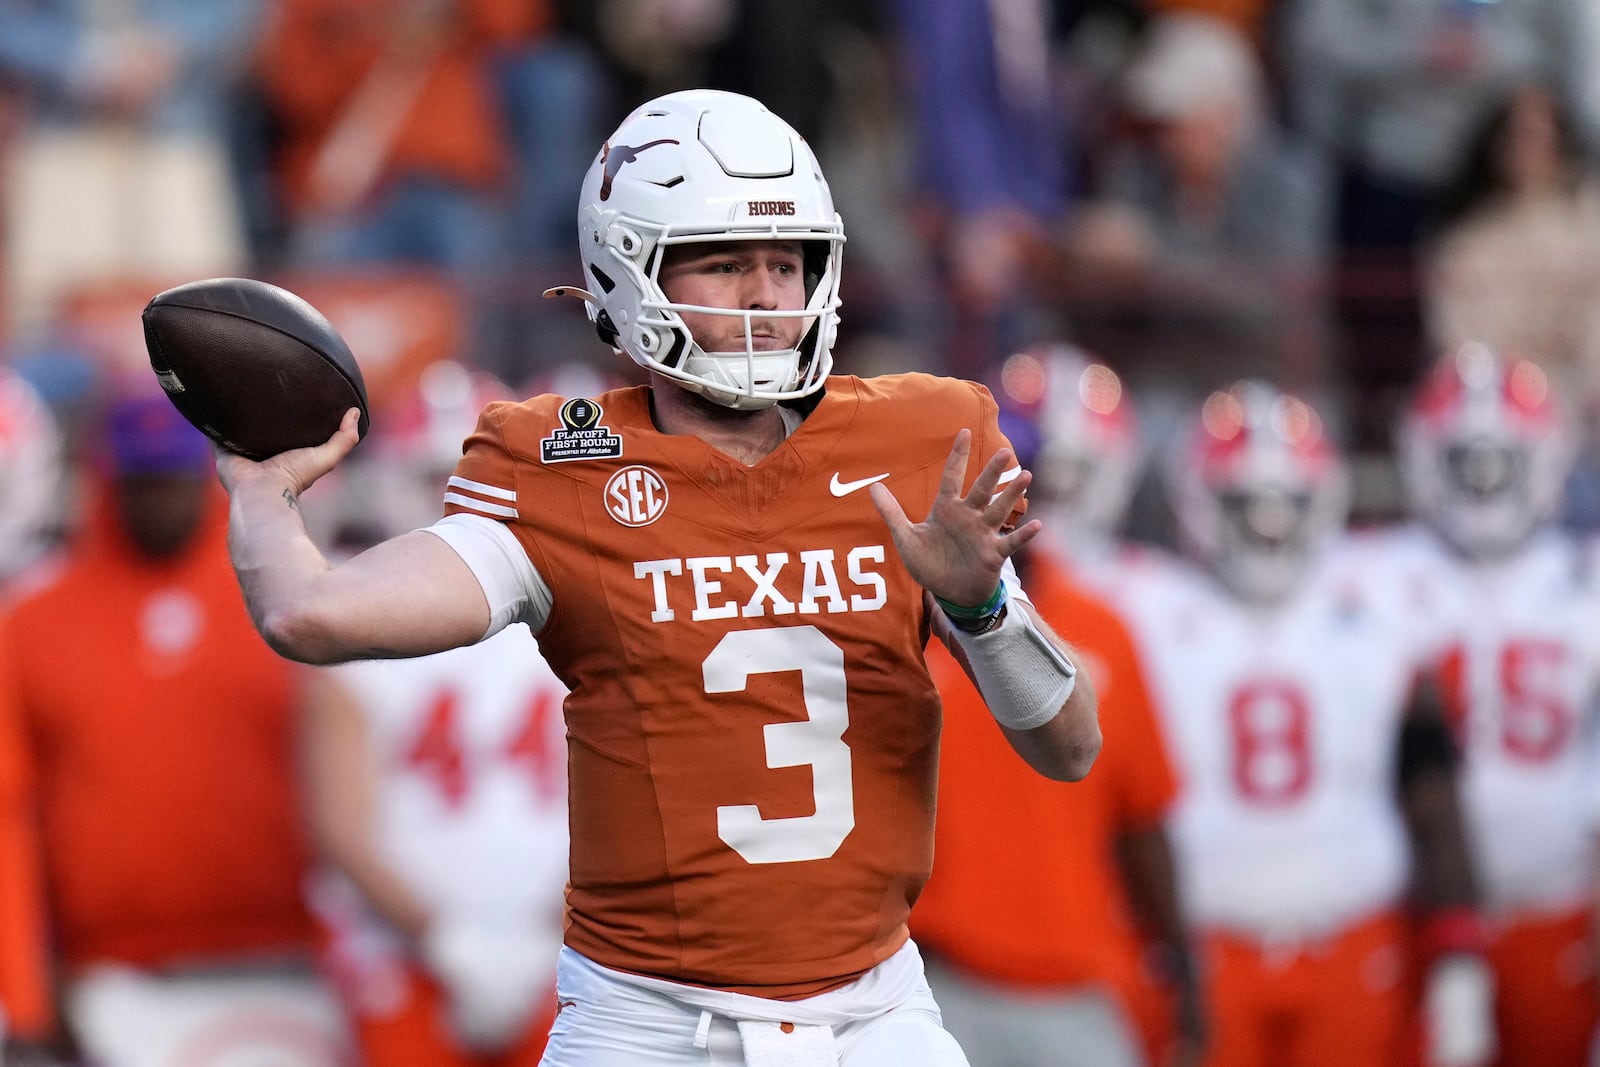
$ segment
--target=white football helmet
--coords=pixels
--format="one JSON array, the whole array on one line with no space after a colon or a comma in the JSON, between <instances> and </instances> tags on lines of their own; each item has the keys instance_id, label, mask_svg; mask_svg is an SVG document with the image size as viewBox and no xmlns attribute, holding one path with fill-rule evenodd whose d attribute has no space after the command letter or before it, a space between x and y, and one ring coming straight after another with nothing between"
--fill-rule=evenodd
<instances>
[{"instance_id":1,"label":"white football helmet","mask_svg":"<svg viewBox=\"0 0 1600 1067\"><path fill-rule=\"evenodd\" d=\"M1245 381L1209 396L1189 433L1178 440L1171 474L1175 511L1184 548L1210 567L1220 581L1239 597L1252 602L1273 603L1287 595L1303 575L1315 552L1343 526L1348 508L1348 476L1340 457L1325 433L1321 418L1309 404L1260 381Z\"/></svg>"},{"instance_id":2,"label":"white football helmet","mask_svg":"<svg viewBox=\"0 0 1600 1067\"><path fill-rule=\"evenodd\" d=\"M10 367L0 367L0 576L12 574L47 549L63 518L65 496L62 439L55 418L31 384Z\"/></svg>"},{"instance_id":3,"label":"white football helmet","mask_svg":"<svg viewBox=\"0 0 1600 1067\"><path fill-rule=\"evenodd\" d=\"M1474 557L1501 555L1520 546L1538 526L1555 516L1576 451L1566 413L1541 368L1529 361L1505 359L1482 344L1468 343L1436 365L1408 408L1401 425L1399 446L1401 466L1412 509L1461 552Z\"/></svg>"},{"instance_id":4,"label":"white football helmet","mask_svg":"<svg viewBox=\"0 0 1600 1067\"><path fill-rule=\"evenodd\" d=\"M692 90L665 95L633 111L604 144L584 179L579 204L579 241L586 288L558 287L546 295L581 295L602 338L642 365L717 403L737 409L753 409L805 396L820 388L830 370L837 327L843 226L815 157L800 135L756 100L726 91ZM801 241L808 304L801 310L758 311L673 304L657 281L664 252L673 244L760 240ZM745 347L739 352L704 352L680 317L685 312L738 316L744 321ZM751 336L751 319L801 318L805 326L798 348L781 351L756 351Z\"/></svg>"},{"instance_id":5,"label":"white football helmet","mask_svg":"<svg viewBox=\"0 0 1600 1067\"><path fill-rule=\"evenodd\" d=\"M1056 343L1037 346L1009 356L1002 366L997 394L1003 429L1033 476L1028 495L1032 505L1047 512L1046 529L1051 538L1074 557L1094 556L1110 548L1134 490L1143 457L1132 400L1115 371L1074 346Z\"/></svg>"}]
</instances>

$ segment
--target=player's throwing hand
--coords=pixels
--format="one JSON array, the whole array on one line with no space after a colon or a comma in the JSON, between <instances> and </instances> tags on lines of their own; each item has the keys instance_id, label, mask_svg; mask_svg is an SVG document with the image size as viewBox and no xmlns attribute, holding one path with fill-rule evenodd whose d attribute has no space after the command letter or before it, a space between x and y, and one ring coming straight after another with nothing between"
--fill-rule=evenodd
<instances>
[{"instance_id":1,"label":"player's throwing hand","mask_svg":"<svg viewBox=\"0 0 1600 1067\"><path fill-rule=\"evenodd\" d=\"M338 465L360 440L357 428L361 410L352 407L345 415L338 430L325 442L319 445L287 451L259 462L222 448L217 449L217 471L222 484L231 494L238 483L257 471L286 480L293 495L297 496Z\"/></svg>"}]
</instances>

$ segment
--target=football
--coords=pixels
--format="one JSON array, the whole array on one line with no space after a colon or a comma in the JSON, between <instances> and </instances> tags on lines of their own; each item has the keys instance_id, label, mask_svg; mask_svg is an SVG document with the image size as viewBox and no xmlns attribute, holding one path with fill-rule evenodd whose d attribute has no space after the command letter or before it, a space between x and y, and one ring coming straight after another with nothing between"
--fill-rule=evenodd
<instances>
[{"instance_id":1,"label":"football","mask_svg":"<svg viewBox=\"0 0 1600 1067\"><path fill-rule=\"evenodd\" d=\"M193 282L164 291L150 300L141 316L150 364L168 398L182 415L219 445L258 461L288 450L324 443L337 429L345 412L352 407L360 408L359 433L364 437L369 427L368 401L361 371L345 341L320 312L292 292L258 280L242 278L217 278Z\"/></svg>"}]
</instances>

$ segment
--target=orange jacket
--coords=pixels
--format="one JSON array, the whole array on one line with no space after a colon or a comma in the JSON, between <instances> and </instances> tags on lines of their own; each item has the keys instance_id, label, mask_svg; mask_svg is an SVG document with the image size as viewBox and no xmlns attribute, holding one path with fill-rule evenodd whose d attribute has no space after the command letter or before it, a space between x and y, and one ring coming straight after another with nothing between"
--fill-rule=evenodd
<instances>
[{"instance_id":1,"label":"orange jacket","mask_svg":"<svg viewBox=\"0 0 1600 1067\"><path fill-rule=\"evenodd\" d=\"M1093 769L1082 783L1058 783L1033 773L1013 752L963 671L940 645L930 645L928 659L945 708L933 874L912 915L911 929L920 945L979 976L1018 986L1061 988L1125 977L1137 958L1137 941L1114 851L1120 830L1150 826L1162 820L1176 793L1175 779L1126 627L1109 607L1074 586L1064 572L1036 553L1026 584L1039 613L1080 653L1099 693L1103 749Z\"/></svg>"},{"instance_id":2,"label":"orange jacket","mask_svg":"<svg viewBox=\"0 0 1600 1067\"><path fill-rule=\"evenodd\" d=\"M298 893L305 853L295 797L292 736L296 698L290 665L268 650L249 622L227 555L225 499L212 488L203 530L176 558L156 564L136 554L101 507L78 543L11 607L0 635L6 699L14 699L25 733L29 802L36 814L55 952L67 969L105 958L150 965L306 947L312 934Z\"/></svg>"},{"instance_id":3,"label":"orange jacket","mask_svg":"<svg viewBox=\"0 0 1600 1067\"><path fill-rule=\"evenodd\" d=\"M533 41L551 20L548 4L534 0L457 0L449 35L420 64L426 67L421 87L402 120L381 170L384 176L413 172L437 175L471 186L487 187L502 179L508 166L506 137L486 66L494 48ZM260 76L281 129L280 175L291 203L302 205L313 160L348 105L377 64L400 7L394 0L283 0L259 60Z\"/></svg>"}]
</instances>

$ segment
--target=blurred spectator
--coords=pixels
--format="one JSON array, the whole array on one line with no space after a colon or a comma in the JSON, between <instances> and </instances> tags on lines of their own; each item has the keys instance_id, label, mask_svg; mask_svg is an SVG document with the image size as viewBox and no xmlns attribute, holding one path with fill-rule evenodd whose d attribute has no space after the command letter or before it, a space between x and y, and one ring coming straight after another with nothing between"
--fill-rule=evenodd
<instances>
[{"instance_id":1,"label":"blurred spectator","mask_svg":"<svg viewBox=\"0 0 1600 1067\"><path fill-rule=\"evenodd\" d=\"M1575 30L1568 44L1569 55L1573 57L1569 65L1576 75L1576 84L1574 93L1575 113L1583 141L1592 155L1600 151L1600 65L1593 63L1593 57L1600 53L1600 6L1592 3L1578 3Z\"/></svg>"},{"instance_id":2,"label":"blurred spectator","mask_svg":"<svg viewBox=\"0 0 1600 1067\"><path fill-rule=\"evenodd\" d=\"M15 143L0 146L5 178L0 186L0 224L6 245L0 268L6 333L21 334L47 328L62 298L86 283L151 276L173 279L237 272L245 255L239 199L227 147L228 104L256 28L260 0L114 0L98 4L74 0L0 0L0 85L20 101L22 119Z\"/></svg>"},{"instance_id":3,"label":"blurred spectator","mask_svg":"<svg viewBox=\"0 0 1600 1067\"><path fill-rule=\"evenodd\" d=\"M1305 386L1320 373L1322 316L1321 288L1326 248L1324 177L1312 153L1289 140L1273 119L1268 91L1256 48L1238 28L1211 15L1177 12L1160 15L1148 25L1124 74L1121 106L1130 122L1105 148L1091 197L1076 210L1067 232L1066 250L1084 337L1135 381L1200 396L1226 379L1244 374L1272 375ZM1093 317L1113 317L1113 308L1132 320L1132 336L1119 341L1094 334Z\"/></svg>"},{"instance_id":4,"label":"blurred spectator","mask_svg":"<svg viewBox=\"0 0 1600 1067\"><path fill-rule=\"evenodd\" d=\"M1036 282L1070 195L1069 121L1051 58L1053 6L1040 0L896 0L894 30L902 50L915 142L910 194L921 199L928 245L937 251L953 318L943 324L950 371L972 377L994 363L1002 352L1033 340L1031 334L1059 328L1044 308L1048 293Z\"/></svg>"},{"instance_id":5,"label":"blurred spectator","mask_svg":"<svg viewBox=\"0 0 1600 1067\"><path fill-rule=\"evenodd\" d=\"M608 60L617 80L620 100L648 99L667 92L709 85L713 51L728 41L743 7L750 6L733 0L591 0L569 3L587 36L596 42Z\"/></svg>"},{"instance_id":6,"label":"blurred spectator","mask_svg":"<svg viewBox=\"0 0 1600 1067\"><path fill-rule=\"evenodd\" d=\"M1537 363L1552 377L1558 394L1581 411L1594 412L1600 399L1600 218L1600 179L1587 163L1574 126L1560 98L1537 83L1528 83L1514 90L1480 125L1441 203L1437 226L1425 255L1425 297L1433 350L1454 352L1463 342L1474 341Z\"/></svg>"},{"instance_id":7,"label":"blurred spectator","mask_svg":"<svg viewBox=\"0 0 1600 1067\"><path fill-rule=\"evenodd\" d=\"M516 341L505 336L508 269L535 261L570 241L570 210L584 166L592 156L600 86L585 52L554 36L550 4L526 0L285 0L262 51L261 78L277 132L276 170L287 216L289 256L298 266L403 263L447 267L476 311L469 358L498 370Z\"/></svg>"},{"instance_id":8,"label":"blurred spectator","mask_svg":"<svg viewBox=\"0 0 1600 1067\"><path fill-rule=\"evenodd\" d=\"M336 1009L309 969L312 927L299 899L305 859L292 777L295 689L289 666L271 652L249 626L228 561L224 497L216 487L210 445L159 393L115 403L103 428L103 496L59 561L31 575L4 620L5 709L19 716L27 787L19 799L36 823L51 955L9 971L21 992L3 991L7 1005L60 982L63 1027L88 1059L108 1067L159 1067L193 1060L202 1045L217 1055L290 1055L303 1064L334 1064L341 1053ZM35 1039L51 1024L27 1014Z\"/></svg>"},{"instance_id":9,"label":"blurred spectator","mask_svg":"<svg viewBox=\"0 0 1600 1067\"><path fill-rule=\"evenodd\" d=\"M1220 1067L1273 1064L1326 1065L1394 1063L1412 1018L1407 911L1415 908L1430 955L1423 984L1429 1065L1483 1065L1492 1049L1489 982L1473 917L1474 887L1456 807L1453 754L1443 716L1413 679L1433 663L1441 636L1424 624L1403 585L1373 578L1369 562L1342 535L1346 476L1313 408L1262 383L1251 381L1211 395L1172 454L1172 486L1188 561L1151 559L1129 575L1118 603L1129 613L1183 786L1172 822L1181 880L1200 940L1212 1031L1208 1061Z\"/></svg>"},{"instance_id":10,"label":"blurred spectator","mask_svg":"<svg viewBox=\"0 0 1600 1067\"><path fill-rule=\"evenodd\" d=\"M1470 343L1440 361L1408 407L1401 436L1402 466L1416 523L1391 534L1384 549L1390 567L1379 579L1421 588L1418 607L1442 618L1452 641L1445 697L1463 757L1462 786L1467 829L1481 872L1489 940L1488 957L1495 974L1499 1064L1583 1067L1600 1009L1593 948L1594 840L1585 819L1595 778L1596 697L1600 695L1600 577L1586 548L1553 525L1574 444L1557 386L1535 365Z\"/></svg>"},{"instance_id":11,"label":"blurred spectator","mask_svg":"<svg viewBox=\"0 0 1600 1067\"><path fill-rule=\"evenodd\" d=\"M913 914L912 926L945 1020L975 1064L1103 1066L1194 1063L1205 1039L1196 974L1181 910L1164 821L1178 789L1131 637L1113 609L1087 588L1108 581L1111 534L1131 484L1135 446L1128 423L1113 422L1103 387L1111 370L1057 350L1040 362L1030 353L1009 359L999 390L1002 428L1034 476L1029 498L1045 511L1047 530L1076 500L1094 513L1067 538L1036 539L1014 560L1040 613L1084 655L1101 701L1102 755L1087 781L1069 786L1012 772L1005 740L990 724L973 687L953 659L930 649L929 659L945 711L934 872ZM1114 445L1102 452L1076 446L1090 438ZM1148 940L1159 975L1151 980L1144 945Z\"/></svg>"},{"instance_id":12,"label":"blurred spectator","mask_svg":"<svg viewBox=\"0 0 1600 1067\"><path fill-rule=\"evenodd\" d=\"M1352 446L1360 452L1384 451L1399 405L1427 361L1414 254L1428 212L1458 168L1473 128L1513 87L1534 79L1570 88L1576 63L1592 65L1592 56L1577 56L1574 41L1577 0L1396 0L1376 5L1344 0L1294 0L1285 7L1282 28L1290 100L1296 126L1320 142L1335 167L1334 233L1339 256L1336 289L1342 332L1339 363L1354 393Z\"/></svg>"},{"instance_id":13,"label":"blurred spectator","mask_svg":"<svg viewBox=\"0 0 1600 1067\"><path fill-rule=\"evenodd\" d=\"M1230 23L1254 43L1258 45L1265 43L1269 22L1275 6L1273 0L1149 0L1149 6L1158 13L1173 12L1189 12L1214 17Z\"/></svg>"}]
</instances>

